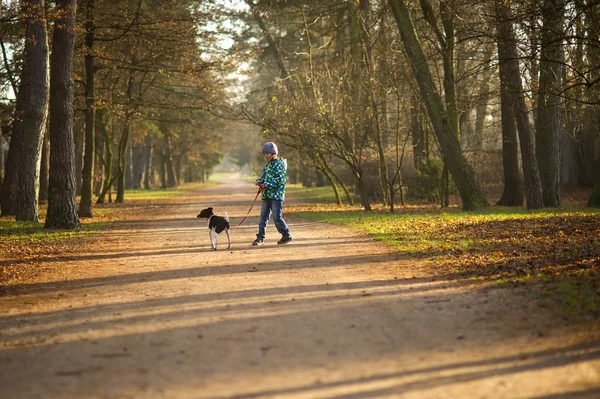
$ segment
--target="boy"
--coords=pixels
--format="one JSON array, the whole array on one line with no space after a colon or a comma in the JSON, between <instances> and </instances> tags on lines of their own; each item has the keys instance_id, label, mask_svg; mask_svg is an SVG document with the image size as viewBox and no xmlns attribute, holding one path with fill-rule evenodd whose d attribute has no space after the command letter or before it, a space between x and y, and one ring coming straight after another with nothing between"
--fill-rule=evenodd
<instances>
[{"instance_id":1,"label":"boy","mask_svg":"<svg viewBox=\"0 0 600 399\"><path fill-rule=\"evenodd\" d=\"M278 149L275 143L271 142L267 142L263 146L262 150L266 163L262 170L261 177L254 183L262 189L261 194L262 203L258 234L252 245L263 245L268 221L272 212L275 226L282 237L276 244L286 244L293 240L289 229L283 217L282 210L282 205L285 196L286 176L287 175L285 162L278 158Z\"/></svg>"}]
</instances>

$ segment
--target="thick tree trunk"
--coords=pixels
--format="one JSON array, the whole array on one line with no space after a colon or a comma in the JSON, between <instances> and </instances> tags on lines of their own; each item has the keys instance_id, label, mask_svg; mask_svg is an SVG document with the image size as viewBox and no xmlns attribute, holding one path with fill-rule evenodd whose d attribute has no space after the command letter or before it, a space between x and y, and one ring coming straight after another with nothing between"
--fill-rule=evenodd
<instances>
[{"instance_id":1,"label":"thick tree trunk","mask_svg":"<svg viewBox=\"0 0 600 399\"><path fill-rule=\"evenodd\" d=\"M45 8L43 0L25 0L23 4L25 15L27 16L26 27L24 61L19 92L23 94L25 101L23 120L22 146L20 156L17 199L18 203L16 220L39 222L38 207L41 152L48 110L48 53L46 23L44 15Z\"/></svg>"},{"instance_id":2,"label":"thick tree trunk","mask_svg":"<svg viewBox=\"0 0 600 399\"><path fill-rule=\"evenodd\" d=\"M54 23L50 71L50 140L51 144L49 192L47 217L45 227L71 229L80 227L75 198L75 155L73 135L73 103L74 93L72 67L75 38L75 26L76 0L56 0L56 6L59 13Z\"/></svg>"},{"instance_id":3,"label":"thick tree trunk","mask_svg":"<svg viewBox=\"0 0 600 399\"><path fill-rule=\"evenodd\" d=\"M597 171L600 170L600 159L596 161L596 178L591 195L590 196L587 203L587 207L600 208L600 172Z\"/></svg>"},{"instance_id":4,"label":"thick tree trunk","mask_svg":"<svg viewBox=\"0 0 600 399\"><path fill-rule=\"evenodd\" d=\"M443 105L441 97L434 83L429 67L418 38L408 9L404 0L389 0L403 42L430 118L445 161L449 168L463 203L463 209L467 211L481 210L489 206L477 181L475 171L467 162L461 150L457 132Z\"/></svg>"},{"instance_id":5,"label":"thick tree trunk","mask_svg":"<svg viewBox=\"0 0 600 399\"><path fill-rule=\"evenodd\" d=\"M593 137L588 154L589 173L591 178L594 182L593 189L587 204L588 207L600 208L600 110L598 105L589 108L586 119L590 132L590 136ZM593 42L599 39L600 33L597 28L597 22L600 15L600 5L591 1L587 6L586 19L588 23L588 39ZM588 46L587 53L590 65L600 65L600 54L598 50L595 46ZM600 96L600 89L598 83L587 90L590 102L596 102ZM596 68L590 72L590 81L596 81L600 78L600 70Z\"/></svg>"},{"instance_id":6,"label":"thick tree trunk","mask_svg":"<svg viewBox=\"0 0 600 399\"><path fill-rule=\"evenodd\" d=\"M501 79L500 93L501 103L502 143L504 182L504 188L502 196L496 205L515 207L519 207L523 205L523 178L522 180L518 160L518 150L517 129L511 97L504 83L503 79ZM506 63L499 63L500 75L506 75Z\"/></svg>"},{"instance_id":7,"label":"thick tree trunk","mask_svg":"<svg viewBox=\"0 0 600 399\"><path fill-rule=\"evenodd\" d=\"M85 39L86 50L85 59L85 76L86 80L85 89L86 106L85 113L85 141L81 190L81 198L79 208L79 217L93 217L93 193L94 171L95 149L95 76L95 58L93 51L95 36L94 11L94 0L86 0L86 13L87 19L85 25L86 34Z\"/></svg>"},{"instance_id":8,"label":"thick tree trunk","mask_svg":"<svg viewBox=\"0 0 600 399\"><path fill-rule=\"evenodd\" d=\"M526 198L526 205L528 209L538 209L543 206L542 195L542 189L538 166L536 159L534 135L529 120L529 113L523 95L516 43L512 23L512 15L509 7L498 3L496 10L498 37L498 52L499 56L501 85L504 89L504 99L512 107L518 130L525 184Z\"/></svg>"},{"instance_id":9,"label":"thick tree trunk","mask_svg":"<svg viewBox=\"0 0 600 399\"><path fill-rule=\"evenodd\" d=\"M17 213L18 203L17 199L18 183L18 174L20 157L22 144L23 124L24 99L22 93L17 93L15 115L13 120L11 136L9 148L5 163L5 169L0 200L1 210L0 216L15 216Z\"/></svg>"},{"instance_id":10,"label":"thick tree trunk","mask_svg":"<svg viewBox=\"0 0 600 399\"><path fill-rule=\"evenodd\" d=\"M541 36L540 84L538 100L536 151L542 184L544 206L553 207L560 207L560 140L562 127L561 122L561 101L559 94L562 82L564 57L562 45L563 35L562 29L564 8L564 0L545 0L542 9L543 26Z\"/></svg>"}]
</instances>

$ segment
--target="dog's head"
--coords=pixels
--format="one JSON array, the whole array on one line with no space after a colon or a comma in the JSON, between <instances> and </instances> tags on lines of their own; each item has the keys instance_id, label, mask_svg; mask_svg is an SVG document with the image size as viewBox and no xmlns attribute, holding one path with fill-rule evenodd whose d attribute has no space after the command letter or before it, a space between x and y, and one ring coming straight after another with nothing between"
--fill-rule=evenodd
<instances>
[{"instance_id":1,"label":"dog's head","mask_svg":"<svg viewBox=\"0 0 600 399\"><path fill-rule=\"evenodd\" d=\"M213 208L211 207L204 209L197 215L197 218L208 218L213 215Z\"/></svg>"}]
</instances>

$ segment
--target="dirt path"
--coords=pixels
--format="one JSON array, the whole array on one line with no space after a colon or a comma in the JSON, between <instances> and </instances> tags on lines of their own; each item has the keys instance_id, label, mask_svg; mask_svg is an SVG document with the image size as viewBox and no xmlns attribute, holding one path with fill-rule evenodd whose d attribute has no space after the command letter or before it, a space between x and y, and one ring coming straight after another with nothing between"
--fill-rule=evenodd
<instances>
[{"instance_id":1,"label":"dirt path","mask_svg":"<svg viewBox=\"0 0 600 399\"><path fill-rule=\"evenodd\" d=\"M254 192L253 186L233 183L207 188L166 208L147 206L148 219L120 224L103 246L81 248L73 256L43 265L49 270L35 280L8 287L0 300L0 398L499 398L600 398L600 347L597 333L565 328L560 320L541 314L537 300L517 290L504 290L434 277L420 265L403 260L392 249L347 229L288 219L295 240L285 247L274 244L279 237L272 226L268 231L265 247L250 247L255 234L258 208L241 228L234 230L232 250L210 251L204 223L193 218L203 206L214 206L218 215L227 211L235 225L245 215Z\"/></svg>"}]
</instances>

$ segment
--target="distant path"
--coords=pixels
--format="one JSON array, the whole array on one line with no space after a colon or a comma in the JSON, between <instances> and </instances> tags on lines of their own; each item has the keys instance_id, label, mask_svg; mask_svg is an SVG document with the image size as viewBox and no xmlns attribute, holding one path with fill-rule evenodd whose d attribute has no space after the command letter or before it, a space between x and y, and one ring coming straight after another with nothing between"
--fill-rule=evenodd
<instances>
[{"instance_id":1,"label":"distant path","mask_svg":"<svg viewBox=\"0 0 600 399\"><path fill-rule=\"evenodd\" d=\"M245 214L255 194L254 186L232 181L209 187L165 206L149 205L143 208L143 220L121 223L118 230L106 234L106 242L83 247L71 257L42 265L49 270L35 280L8 287L0 302L0 398L16 398L320 398L600 398L600 349L597 332L567 331L560 322L540 313L536 300L517 290L503 290L433 277L422 265L404 260L392 249L348 229L288 218L295 241L285 247L274 244L279 237L271 225L263 248L249 246L255 235L259 205L240 229L234 229L232 250L210 251L205 222L194 219L201 207L213 206L217 215L227 212L235 225Z\"/></svg>"}]
</instances>

